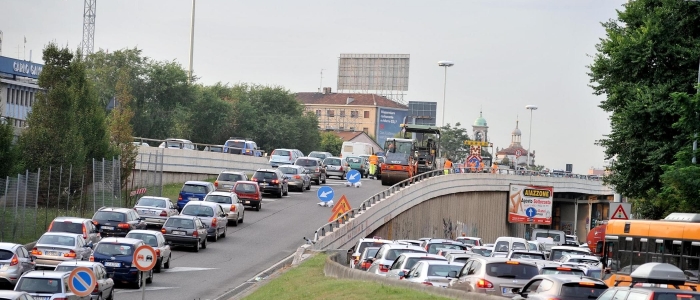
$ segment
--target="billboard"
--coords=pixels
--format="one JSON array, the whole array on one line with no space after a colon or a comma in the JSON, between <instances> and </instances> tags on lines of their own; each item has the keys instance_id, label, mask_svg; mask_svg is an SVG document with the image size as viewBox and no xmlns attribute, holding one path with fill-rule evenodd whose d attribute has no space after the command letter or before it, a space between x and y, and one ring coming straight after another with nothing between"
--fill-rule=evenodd
<instances>
[{"instance_id":1,"label":"billboard","mask_svg":"<svg viewBox=\"0 0 700 300\"><path fill-rule=\"evenodd\" d=\"M394 137L398 133L402 131L400 125L406 121L407 117L407 110L387 108L378 107L377 122L376 137L379 144L383 147L385 142L389 138Z\"/></svg>"},{"instance_id":2,"label":"billboard","mask_svg":"<svg viewBox=\"0 0 700 300\"><path fill-rule=\"evenodd\" d=\"M407 91L408 87L409 67L410 55L406 54L341 54L339 58L337 90L360 91Z\"/></svg>"},{"instance_id":3,"label":"billboard","mask_svg":"<svg viewBox=\"0 0 700 300\"><path fill-rule=\"evenodd\" d=\"M421 125L425 125L436 126L436 118L437 102L408 101L408 105L409 109L408 114L409 118L411 118L414 124Z\"/></svg>"},{"instance_id":4,"label":"billboard","mask_svg":"<svg viewBox=\"0 0 700 300\"><path fill-rule=\"evenodd\" d=\"M553 191L553 187L549 186L543 186L521 185L511 184L509 189L508 210L508 223L520 223L546 225L551 225L552 221Z\"/></svg>"},{"instance_id":5,"label":"billboard","mask_svg":"<svg viewBox=\"0 0 700 300\"><path fill-rule=\"evenodd\" d=\"M27 61L20 60L7 57L0 56L0 73L3 73L18 76L32 78L37 79L43 68L43 65Z\"/></svg>"}]
</instances>

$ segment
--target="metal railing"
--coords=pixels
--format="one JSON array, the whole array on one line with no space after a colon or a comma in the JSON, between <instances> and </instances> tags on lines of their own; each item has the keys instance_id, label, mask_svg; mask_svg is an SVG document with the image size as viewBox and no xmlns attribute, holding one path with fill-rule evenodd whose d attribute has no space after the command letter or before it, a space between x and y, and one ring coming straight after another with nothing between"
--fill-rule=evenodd
<instances>
[{"instance_id":1,"label":"metal railing","mask_svg":"<svg viewBox=\"0 0 700 300\"><path fill-rule=\"evenodd\" d=\"M401 181L363 201L357 208L352 209L341 215L335 220L327 223L317 229L314 234L314 242L316 242L328 232L332 232L344 222L348 222L357 215L396 192L411 185L429 178L448 174L471 173L484 173L527 176L538 177L546 177L569 178L598 181L602 180L602 177L595 175L567 174L560 174L548 172L521 170L490 168L486 168L479 170L472 168L454 167L456 168L429 171Z\"/></svg>"},{"instance_id":2,"label":"metal railing","mask_svg":"<svg viewBox=\"0 0 700 300\"><path fill-rule=\"evenodd\" d=\"M132 137L134 142L138 142L140 146L144 144L148 145L150 147L158 148L160 145L169 140L155 139L139 137ZM191 142L195 149L186 149L184 150L197 151L204 151L209 152L212 147L223 147L223 144L213 144L197 143ZM263 157L266 157L268 153L263 150L259 150L262 154ZM216 151L211 151L212 153Z\"/></svg>"}]
</instances>

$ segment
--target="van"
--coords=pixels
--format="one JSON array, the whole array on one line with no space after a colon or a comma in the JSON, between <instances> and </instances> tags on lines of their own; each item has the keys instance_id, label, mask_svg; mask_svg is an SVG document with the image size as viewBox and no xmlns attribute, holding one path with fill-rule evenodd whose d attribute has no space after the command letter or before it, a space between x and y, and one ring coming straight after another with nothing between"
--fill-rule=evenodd
<instances>
[{"instance_id":1,"label":"van","mask_svg":"<svg viewBox=\"0 0 700 300\"><path fill-rule=\"evenodd\" d=\"M563 245L566 241L566 233L560 230L542 229L533 229L532 234L530 240L533 241L538 241L538 238L550 238L553 243L558 246Z\"/></svg>"},{"instance_id":2,"label":"van","mask_svg":"<svg viewBox=\"0 0 700 300\"><path fill-rule=\"evenodd\" d=\"M516 250L528 251L529 249L527 242L524 238L510 237L500 237L496 240L493 252L503 252L507 253L511 251Z\"/></svg>"},{"instance_id":3,"label":"van","mask_svg":"<svg viewBox=\"0 0 700 300\"><path fill-rule=\"evenodd\" d=\"M375 150L373 146L367 143L359 142L343 142L341 150L341 158L345 158L349 156L359 156L363 155L370 156Z\"/></svg>"}]
</instances>

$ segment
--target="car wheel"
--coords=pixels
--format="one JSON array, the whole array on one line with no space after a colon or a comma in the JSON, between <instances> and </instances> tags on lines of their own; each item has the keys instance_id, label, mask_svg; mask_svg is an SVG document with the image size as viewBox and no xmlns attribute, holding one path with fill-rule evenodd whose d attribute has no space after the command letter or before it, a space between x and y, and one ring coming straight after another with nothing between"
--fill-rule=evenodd
<instances>
[{"instance_id":1,"label":"car wheel","mask_svg":"<svg viewBox=\"0 0 700 300\"><path fill-rule=\"evenodd\" d=\"M225 227L224 226L224 231L221 237L224 238L226 237L227 232L227 228Z\"/></svg>"},{"instance_id":2,"label":"car wheel","mask_svg":"<svg viewBox=\"0 0 700 300\"><path fill-rule=\"evenodd\" d=\"M310 190L311 184L310 180L307 186L306 185L306 190Z\"/></svg>"},{"instance_id":3,"label":"car wheel","mask_svg":"<svg viewBox=\"0 0 700 300\"><path fill-rule=\"evenodd\" d=\"M138 272L137 273L137 280L134 284L134 286L136 289L140 289L142 286L142 273L144 273L140 271Z\"/></svg>"},{"instance_id":4,"label":"car wheel","mask_svg":"<svg viewBox=\"0 0 700 300\"><path fill-rule=\"evenodd\" d=\"M261 200L257 205L255 209L257 210L255 211L260 211L262 202Z\"/></svg>"},{"instance_id":5,"label":"car wheel","mask_svg":"<svg viewBox=\"0 0 700 300\"><path fill-rule=\"evenodd\" d=\"M314 181L316 185L320 185L320 179L315 179Z\"/></svg>"},{"instance_id":6,"label":"car wheel","mask_svg":"<svg viewBox=\"0 0 700 300\"><path fill-rule=\"evenodd\" d=\"M155 269L155 273L160 273L162 268L163 260L164 259L158 259L158 260L154 269Z\"/></svg>"},{"instance_id":7,"label":"car wheel","mask_svg":"<svg viewBox=\"0 0 700 300\"><path fill-rule=\"evenodd\" d=\"M164 263L164 268L167 269L171 268L170 267L171 257L169 254L169 256L165 264Z\"/></svg>"},{"instance_id":8,"label":"car wheel","mask_svg":"<svg viewBox=\"0 0 700 300\"><path fill-rule=\"evenodd\" d=\"M240 222L236 219L237 220L230 220L229 223L230 224L234 226L238 226L238 222Z\"/></svg>"},{"instance_id":9,"label":"car wheel","mask_svg":"<svg viewBox=\"0 0 700 300\"><path fill-rule=\"evenodd\" d=\"M150 271L150 276L146 279L146 283L149 284L153 283L153 270Z\"/></svg>"},{"instance_id":10,"label":"car wheel","mask_svg":"<svg viewBox=\"0 0 700 300\"><path fill-rule=\"evenodd\" d=\"M213 237L212 240L213 242L217 242L220 234L219 235L219 231L217 228L217 231L216 229Z\"/></svg>"},{"instance_id":11,"label":"car wheel","mask_svg":"<svg viewBox=\"0 0 700 300\"><path fill-rule=\"evenodd\" d=\"M302 181L302 185L299 189L299 191L303 193L305 189L304 183Z\"/></svg>"},{"instance_id":12,"label":"car wheel","mask_svg":"<svg viewBox=\"0 0 700 300\"><path fill-rule=\"evenodd\" d=\"M107 300L114 300L114 287L112 287L111 291L110 289L110 294L108 296Z\"/></svg>"},{"instance_id":13,"label":"car wheel","mask_svg":"<svg viewBox=\"0 0 700 300\"><path fill-rule=\"evenodd\" d=\"M288 196L289 190L289 186L287 185L284 192L284 196Z\"/></svg>"},{"instance_id":14,"label":"car wheel","mask_svg":"<svg viewBox=\"0 0 700 300\"><path fill-rule=\"evenodd\" d=\"M282 198L283 196L283 188L280 188L280 189L277 195L277 198Z\"/></svg>"},{"instance_id":15,"label":"car wheel","mask_svg":"<svg viewBox=\"0 0 700 300\"><path fill-rule=\"evenodd\" d=\"M206 237L203 241L202 246L201 248L204 249L208 248L207 247L207 241Z\"/></svg>"},{"instance_id":16,"label":"car wheel","mask_svg":"<svg viewBox=\"0 0 700 300\"><path fill-rule=\"evenodd\" d=\"M326 179L327 179L325 174L326 173L322 174L322 183L325 184L326 184Z\"/></svg>"},{"instance_id":17,"label":"car wheel","mask_svg":"<svg viewBox=\"0 0 700 300\"><path fill-rule=\"evenodd\" d=\"M243 213L240 219L241 220L238 220L239 223L243 223L244 219L244 214L245 216L244 210Z\"/></svg>"},{"instance_id":18,"label":"car wheel","mask_svg":"<svg viewBox=\"0 0 700 300\"><path fill-rule=\"evenodd\" d=\"M197 241L197 243L196 243L194 248L194 252L199 252L201 244L201 242Z\"/></svg>"}]
</instances>

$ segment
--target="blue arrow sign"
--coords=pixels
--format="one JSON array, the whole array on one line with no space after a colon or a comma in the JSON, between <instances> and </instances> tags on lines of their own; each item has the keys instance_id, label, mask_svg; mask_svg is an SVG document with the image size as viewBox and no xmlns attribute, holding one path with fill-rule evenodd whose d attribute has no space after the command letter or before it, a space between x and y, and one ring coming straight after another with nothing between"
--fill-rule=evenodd
<instances>
[{"instance_id":1,"label":"blue arrow sign","mask_svg":"<svg viewBox=\"0 0 700 300\"><path fill-rule=\"evenodd\" d=\"M334 197L334 193L333 189L329 186L321 186L317 192L317 194L318 198L323 202L327 202L332 200Z\"/></svg>"},{"instance_id":2,"label":"blue arrow sign","mask_svg":"<svg viewBox=\"0 0 700 300\"><path fill-rule=\"evenodd\" d=\"M532 207L528 207L525 211L526 216L530 218L531 218L535 217L537 213L536 209Z\"/></svg>"},{"instance_id":3,"label":"blue arrow sign","mask_svg":"<svg viewBox=\"0 0 700 300\"><path fill-rule=\"evenodd\" d=\"M360 175L359 171L353 169L346 174L346 177L349 182L354 184L355 183L360 182L361 178L361 173Z\"/></svg>"}]
</instances>

